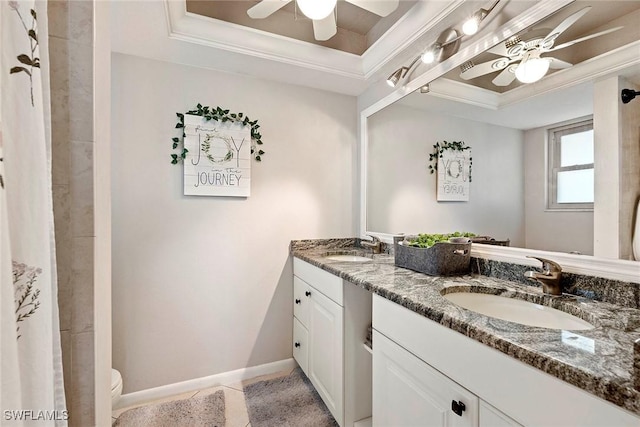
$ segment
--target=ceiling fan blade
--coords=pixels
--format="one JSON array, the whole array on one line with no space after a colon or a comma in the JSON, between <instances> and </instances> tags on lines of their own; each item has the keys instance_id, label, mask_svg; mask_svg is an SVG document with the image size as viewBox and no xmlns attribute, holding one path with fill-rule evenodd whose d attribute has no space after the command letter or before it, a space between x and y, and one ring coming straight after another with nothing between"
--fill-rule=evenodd
<instances>
[{"instance_id":1,"label":"ceiling fan blade","mask_svg":"<svg viewBox=\"0 0 640 427\"><path fill-rule=\"evenodd\" d=\"M347 2L359 7L370 12L383 17L387 16L397 9L400 0L346 0Z\"/></svg>"},{"instance_id":2,"label":"ceiling fan blade","mask_svg":"<svg viewBox=\"0 0 640 427\"><path fill-rule=\"evenodd\" d=\"M574 44L584 41L613 32L621 29L624 27L619 26L586 36L564 43L554 47L550 49L546 49L547 52L558 50L563 48L568 47Z\"/></svg>"},{"instance_id":3,"label":"ceiling fan blade","mask_svg":"<svg viewBox=\"0 0 640 427\"><path fill-rule=\"evenodd\" d=\"M513 64L504 69L501 73L492 80L492 83L498 86L507 86L513 82L516 77L515 74L515 70L519 64Z\"/></svg>"},{"instance_id":4,"label":"ceiling fan blade","mask_svg":"<svg viewBox=\"0 0 640 427\"><path fill-rule=\"evenodd\" d=\"M473 64L466 63L462 65L463 70L459 76L465 80L468 80L484 75L497 71L504 69L510 62L509 58L499 58L494 60L488 61L477 65Z\"/></svg>"},{"instance_id":5,"label":"ceiling fan blade","mask_svg":"<svg viewBox=\"0 0 640 427\"><path fill-rule=\"evenodd\" d=\"M334 36L337 32L337 28L334 13L330 13L326 18L319 20L313 20L313 27L315 39L321 41L325 41L329 39Z\"/></svg>"},{"instance_id":6,"label":"ceiling fan blade","mask_svg":"<svg viewBox=\"0 0 640 427\"><path fill-rule=\"evenodd\" d=\"M550 57L545 57L546 59L550 59L551 61L549 67L549 68L554 69L563 69L571 67L573 64L570 63L565 61L560 60L556 58Z\"/></svg>"},{"instance_id":7,"label":"ceiling fan blade","mask_svg":"<svg viewBox=\"0 0 640 427\"><path fill-rule=\"evenodd\" d=\"M545 37L543 41L540 43L540 47L547 49L551 47L556 38L587 13L593 8L591 6L587 6L571 15L565 19Z\"/></svg>"},{"instance_id":8,"label":"ceiling fan blade","mask_svg":"<svg viewBox=\"0 0 640 427\"><path fill-rule=\"evenodd\" d=\"M248 16L254 19L261 19L265 18L269 16L283 7L288 4L292 0L263 0L252 7L247 10Z\"/></svg>"}]
</instances>

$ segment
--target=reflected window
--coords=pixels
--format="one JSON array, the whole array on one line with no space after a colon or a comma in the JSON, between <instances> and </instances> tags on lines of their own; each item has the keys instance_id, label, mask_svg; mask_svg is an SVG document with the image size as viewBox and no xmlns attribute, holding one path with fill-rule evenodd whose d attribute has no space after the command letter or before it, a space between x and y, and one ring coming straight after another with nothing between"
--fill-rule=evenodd
<instances>
[{"instance_id":1,"label":"reflected window","mask_svg":"<svg viewBox=\"0 0 640 427\"><path fill-rule=\"evenodd\" d=\"M593 119L587 119L573 122L549 129L548 134L548 209L555 210L580 209L593 210L594 194L594 146Z\"/></svg>"}]
</instances>

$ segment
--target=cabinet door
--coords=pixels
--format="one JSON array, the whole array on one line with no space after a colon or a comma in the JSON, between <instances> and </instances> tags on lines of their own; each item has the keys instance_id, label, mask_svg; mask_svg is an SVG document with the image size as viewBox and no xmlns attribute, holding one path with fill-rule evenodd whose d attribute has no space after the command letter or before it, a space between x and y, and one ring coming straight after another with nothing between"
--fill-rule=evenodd
<instances>
[{"instance_id":1,"label":"cabinet door","mask_svg":"<svg viewBox=\"0 0 640 427\"><path fill-rule=\"evenodd\" d=\"M311 292L310 291L310 286L305 282L296 276L294 276L294 290L293 294L294 300L294 315L306 329L308 327L308 323L310 299Z\"/></svg>"},{"instance_id":2,"label":"cabinet door","mask_svg":"<svg viewBox=\"0 0 640 427\"><path fill-rule=\"evenodd\" d=\"M307 329L294 317L293 322L293 356L301 368L304 373L308 375L308 360L309 342Z\"/></svg>"},{"instance_id":3,"label":"cabinet door","mask_svg":"<svg viewBox=\"0 0 640 427\"><path fill-rule=\"evenodd\" d=\"M434 426L466 427L478 425L478 401L477 397L378 332L374 330L373 363L373 426L397 427Z\"/></svg>"},{"instance_id":4,"label":"cabinet door","mask_svg":"<svg viewBox=\"0 0 640 427\"><path fill-rule=\"evenodd\" d=\"M343 425L343 308L315 289L311 287L311 293L309 309L309 371L308 376L339 425Z\"/></svg>"}]
</instances>

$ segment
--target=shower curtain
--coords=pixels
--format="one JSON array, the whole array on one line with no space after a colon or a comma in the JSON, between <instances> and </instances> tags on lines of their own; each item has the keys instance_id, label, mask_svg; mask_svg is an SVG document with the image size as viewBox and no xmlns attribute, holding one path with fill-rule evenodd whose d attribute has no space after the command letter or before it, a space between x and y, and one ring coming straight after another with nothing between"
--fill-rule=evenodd
<instances>
[{"instance_id":1,"label":"shower curtain","mask_svg":"<svg viewBox=\"0 0 640 427\"><path fill-rule=\"evenodd\" d=\"M47 1L0 1L0 287L0 384L0 424L4 426L67 426L63 384L58 311L51 180L50 112L49 101L47 11Z\"/></svg>"}]
</instances>

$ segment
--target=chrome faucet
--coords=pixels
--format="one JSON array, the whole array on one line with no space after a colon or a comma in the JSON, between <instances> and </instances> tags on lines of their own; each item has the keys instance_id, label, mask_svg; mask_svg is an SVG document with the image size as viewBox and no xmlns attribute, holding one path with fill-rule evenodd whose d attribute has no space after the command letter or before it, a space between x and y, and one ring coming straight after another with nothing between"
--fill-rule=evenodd
<instances>
[{"instance_id":1,"label":"chrome faucet","mask_svg":"<svg viewBox=\"0 0 640 427\"><path fill-rule=\"evenodd\" d=\"M362 240L360 241L360 245L365 248L370 248L374 254L378 254L381 253L382 249L382 242L377 236L367 235L372 238L372 242L366 241L367 240Z\"/></svg>"},{"instance_id":2,"label":"chrome faucet","mask_svg":"<svg viewBox=\"0 0 640 427\"><path fill-rule=\"evenodd\" d=\"M527 256L527 258L533 258L542 262L542 272L532 271L528 271L524 273L525 277L538 281L542 286L544 294L545 293L553 295L561 295L562 293L561 275L562 269L560 265L553 261L543 258L532 256Z\"/></svg>"}]
</instances>

